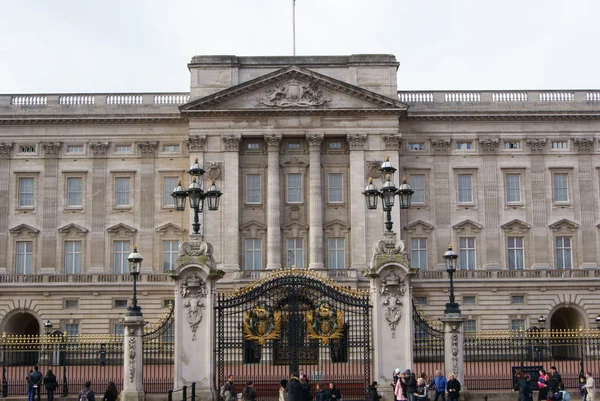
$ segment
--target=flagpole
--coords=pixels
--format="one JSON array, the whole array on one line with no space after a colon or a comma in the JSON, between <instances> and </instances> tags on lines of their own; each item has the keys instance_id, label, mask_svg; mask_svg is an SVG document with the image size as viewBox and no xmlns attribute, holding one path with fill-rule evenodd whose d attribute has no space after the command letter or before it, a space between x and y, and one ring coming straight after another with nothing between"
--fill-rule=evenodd
<instances>
[{"instance_id":1,"label":"flagpole","mask_svg":"<svg viewBox=\"0 0 600 401\"><path fill-rule=\"evenodd\" d=\"M293 56L296 56L296 49L295 30L295 0L292 0L293 6L293 28Z\"/></svg>"}]
</instances>

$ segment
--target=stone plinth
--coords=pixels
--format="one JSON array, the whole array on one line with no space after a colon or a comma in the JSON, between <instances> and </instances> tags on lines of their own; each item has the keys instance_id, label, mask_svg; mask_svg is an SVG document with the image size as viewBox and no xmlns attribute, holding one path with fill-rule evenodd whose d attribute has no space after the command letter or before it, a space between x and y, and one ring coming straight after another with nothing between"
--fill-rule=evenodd
<instances>
[{"instance_id":1,"label":"stone plinth","mask_svg":"<svg viewBox=\"0 0 600 401\"><path fill-rule=\"evenodd\" d=\"M141 314L138 316L132 316L126 315L123 322L125 327L124 344L124 364L123 389L120 394L121 401L144 401L143 378L143 331L146 323Z\"/></svg>"},{"instance_id":2,"label":"stone plinth","mask_svg":"<svg viewBox=\"0 0 600 401\"><path fill-rule=\"evenodd\" d=\"M466 319L460 314L445 314L441 320L444 324L444 356L446 376L453 372L463 387L464 385L464 338L463 323Z\"/></svg>"}]
</instances>

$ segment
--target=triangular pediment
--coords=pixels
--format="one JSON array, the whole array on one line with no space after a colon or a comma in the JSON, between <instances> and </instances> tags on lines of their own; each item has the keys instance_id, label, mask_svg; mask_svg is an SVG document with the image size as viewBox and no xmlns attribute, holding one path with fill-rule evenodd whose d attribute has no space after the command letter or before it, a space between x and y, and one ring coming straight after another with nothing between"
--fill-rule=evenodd
<instances>
[{"instance_id":1,"label":"triangular pediment","mask_svg":"<svg viewBox=\"0 0 600 401\"><path fill-rule=\"evenodd\" d=\"M410 234L415 234L417 233L422 234L420 233L426 234L430 233L435 227L431 224L428 223L421 220L417 220L405 226L404 229L405 230Z\"/></svg>"},{"instance_id":2,"label":"triangular pediment","mask_svg":"<svg viewBox=\"0 0 600 401\"><path fill-rule=\"evenodd\" d=\"M240 225L240 231L244 234L246 238L261 238L266 233L267 229L266 225L263 224L255 220L252 220Z\"/></svg>"},{"instance_id":3,"label":"triangular pediment","mask_svg":"<svg viewBox=\"0 0 600 401\"><path fill-rule=\"evenodd\" d=\"M565 231L574 232L579 226L579 225L567 219L562 219L548 226L554 231L559 231L563 230Z\"/></svg>"},{"instance_id":4,"label":"triangular pediment","mask_svg":"<svg viewBox=\"0 0 600 401\"><path fill-rule=\"evenodd\" d=\"M112 235L127 235L131 236L137 232L137 229L122 223L118 224L108 228L107 232Z\"/></svg>"},{"instance_id":5,"label":"triangular pediment","mask_svg":"<svg viewBox=\"0 0 600 401\"><path fill-rule=\"evenodd\" d=\"M324 225L324 231L329 234L333 237L342 237L346 235L350 230L350 226L341 220L336 219Z\"/></svg>"},{"instance_id":6,"label":"triangular pediment","mask_svg":"<svg viewBox=\"0 0 600 401\"><path fill-rule=\"evenodd\" d=\"M501 224L501 228L506 232L511 233L524 233L528 231L531 227L531 225L518 219L515 219L511 221L502 225Z\"/></svg>"},{"instance_id":7,"label":"triangular pediment","mask_svg":"<svg viewBox=\"0 0 600 401\"><path fill-rule=\"evenodd\" d=\"M180 111L185 114L204 113L227 113L242 112L271 113L284 112L288 113L292 110L313 113L317 112L330 113L337 111L348 113L365 111L382 112L393 114L399 114L403 111L407 110L407 106L399 101L301 67L290 66L221 91L180 106Z\"/></svg>"},{"instance_id":8,"label":"triangular pediment","mask_svg":"<svg viewBox=\"0 0 600 401\"><path fill-rule=\"evenodd\" d=\"M187 230L175 224L169 222L158 227L154 230L161 235L166 235L170 230L173 234L178 236L182 234Z\"/></svg>"},{"instance_id":9,"label":"triangular pediment","mask_svg":"<svg viewBox=\"0 0 600 401\"><path fill-rule=\"evenodd\" d=\"M282 227L284 234L288 237L303 237L307 232L309 228L308 226L298 221L292 221Z\"/></svg>"},{"instance_id":10,"label":"triangular pediment","mask_svg":"<svg viewBox=\"0 0 600 401\"><path fill-rule=\"evenodd\" d=\"M483 226L469 219L467 219L453 226L453 229L457 231L459 233L463 233L463 232L467 233L469 232L474 233L478 233L483 227Z\"/></svg>"},{"instance_id":11,"label":"triangular pediment","mask_svg":"<svg viewBox=\"0 0 600 401\"><path fill-rule=\"evenodd\" d=\"M58 229L58 232L65 235L72 234L82 235L88 232L89 231L85 228L76 224L72 223L70 223Z\"/></svg>"},{"instance_id":12,"label":"triangular pediment","mask_svg":"<svg viewBox=\"0 0 600 401\"><path fill-rule=\"evenodd\" d=\"M33 227L26 224L21 224L17 226L16 226L9 230L12 234L17 236L22 235L26 235L31 236L33 237L39 233L39 230Z\"/></svg>"}]
</instances>

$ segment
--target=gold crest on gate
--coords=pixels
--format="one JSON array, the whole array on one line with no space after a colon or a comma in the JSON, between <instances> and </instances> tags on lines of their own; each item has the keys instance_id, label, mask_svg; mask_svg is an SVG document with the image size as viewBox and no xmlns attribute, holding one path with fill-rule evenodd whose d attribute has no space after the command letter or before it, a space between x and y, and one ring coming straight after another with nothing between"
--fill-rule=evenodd
<instances>
[{"instance_id":1,"label":"gold crest on gate","mask_svg":"<svg viewBox=\"0 0 600 401\"><path fill-rule=\"evenodd\" d=\"M344 324L343 311L337 311L327 303L323 303L317 307L314 311L310 311L306 313L307 331L308 338L320 340L322 344L326 345L331 340L339 339L343 338Z\"/></svg>"},{"instance_id":2,"label":"gold crest on gate","mask_svg":"<svg viewBox=\"0 0 600 401\"><path fill-rule=\"evenodd\" d=\"M265 303L260 303L249 311L244 313L244 340L253 341L257 341L259 345L264 345L267 340L275 340L279 338L281 327L281 311L274 311L272 307Z\"/></svg>"}]
</instances>

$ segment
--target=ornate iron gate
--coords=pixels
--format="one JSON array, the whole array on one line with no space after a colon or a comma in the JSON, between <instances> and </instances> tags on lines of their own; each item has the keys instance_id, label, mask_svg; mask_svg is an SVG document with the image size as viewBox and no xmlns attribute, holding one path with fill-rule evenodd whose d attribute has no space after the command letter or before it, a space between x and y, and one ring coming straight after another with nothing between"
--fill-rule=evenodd
<instances>
[{"instance_id":1,"label":"ornate iron gate","mask_svg":"<svg viewBox=\"0 0 600 401\"><path fill-rule=\"evenodd\" d=\"M444 333L441 324L437 327L434 322L429 322L424 315L419 313L417 306L413 304L413 317L414 331L413 354L414 370L419 374L423 372L427 373L431 378L437 369L445 372L444 365Z\"/></svg>"},{"instance_id":2,"label":"ornate iron gate","mask_svg":"<svg viewBox=\"0 0 600 401\"><path fill-rule=\"evenodd\" d=\"M241 384L252 379L260 399L277 398L280 380L289 378L292 373L305 374L314 389L314 385L334 382L347 400L364 400L371 377L371 310L368 291L352 290L311 271L294 269L279 271L235 292L219 294L216 306L216 338L217 370L215 384L217 388L221 387L229 375L233 375L241 392Z\"/></svg>"}]
</instances>

